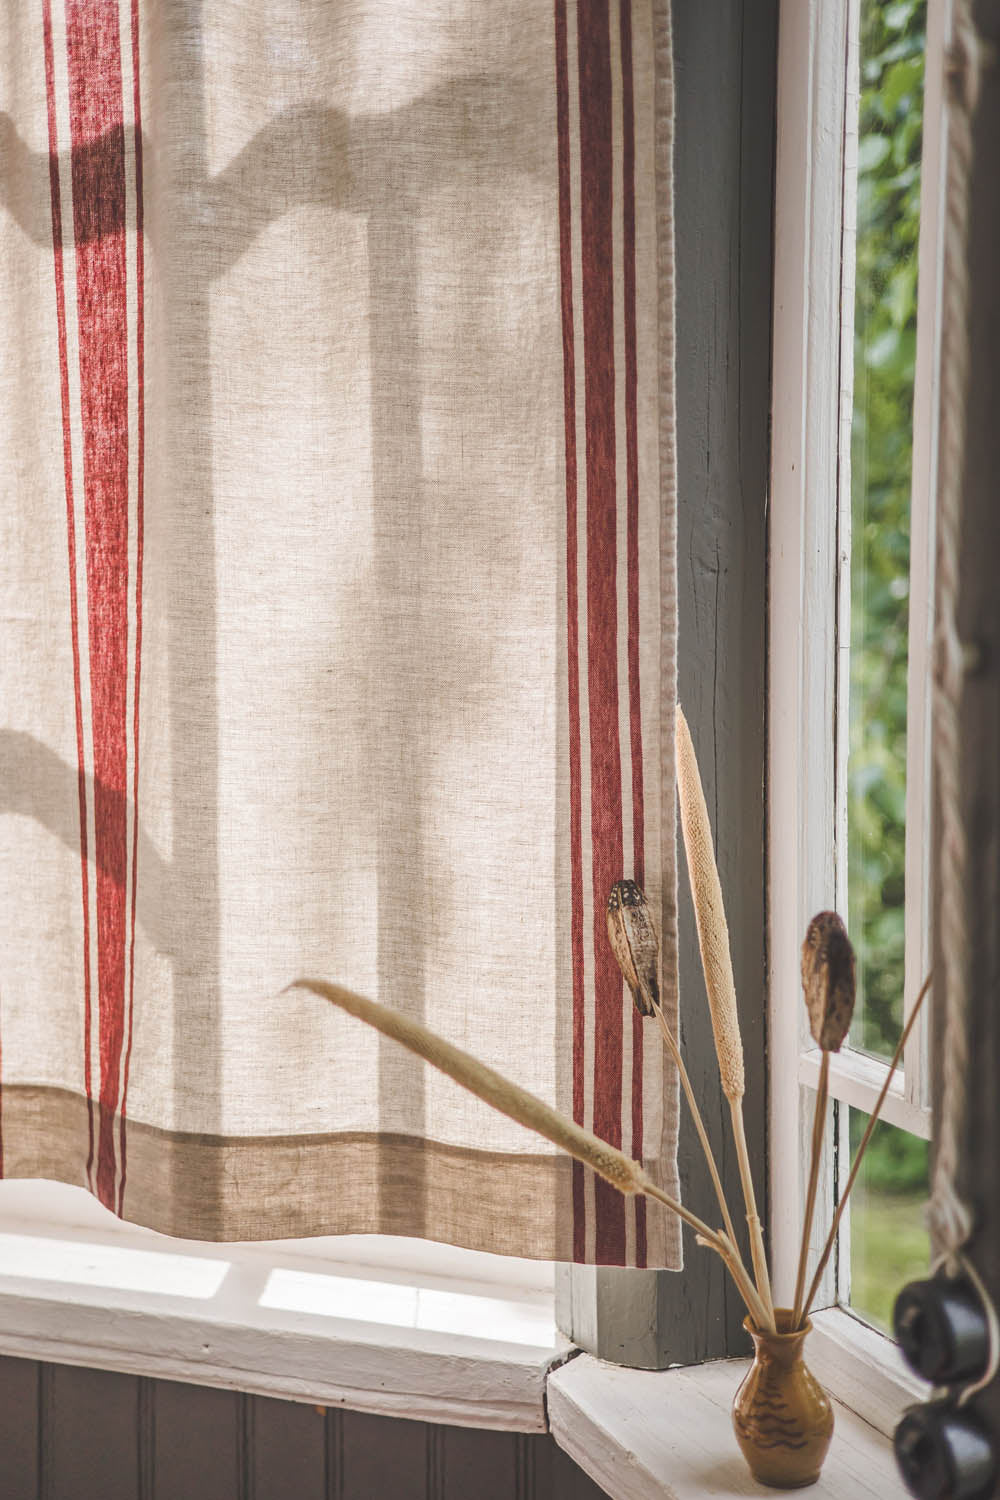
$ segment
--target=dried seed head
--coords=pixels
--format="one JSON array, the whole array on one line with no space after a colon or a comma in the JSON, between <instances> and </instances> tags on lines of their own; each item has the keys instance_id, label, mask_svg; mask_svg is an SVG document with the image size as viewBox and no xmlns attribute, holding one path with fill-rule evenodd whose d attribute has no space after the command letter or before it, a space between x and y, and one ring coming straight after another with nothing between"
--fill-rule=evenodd
<instances>
[{"instance_id":1,"label":"dried seed head","mask_svg":"<svg viewBox=\"0 0 1000 1500\"><path fill-rule=\"evenodd\" d=\"M846 1037L851 1023L856 998L856 975L855 954L842 920L834 911L824 911L815 916L810 923L801 949L801 975L812 1036L821 1050L837 1052Z\"/></svg>"},{"instance_id":2,"label":"dried seed head","mask_svg":"<svg viewBox=\"0 0 1000 1500\"><path fill-rule=\"evenodd\" d=\"M745 1090L744 1061L729 943L729 936L706 804L690 732L685 717L678 706L675 743L679 805L702 962L723 1091L730 1101L743 1097Z\"/></svg>"},{"instance_id":3,"label":"dried seed head","mask_svg":"<svg viewBox=\"0 0 1000 1500\"><path fill-rule=\"evenodd\" d=\"M659 941L644 892L633 880L620 880L612 887L607 908L607 925L609 940L639 1013L645 1016L652 1016L659 1001L658 972Z\"/></svg>"},{"instance_id":4,"label":"dried seed head","mask_svg":"<svg viewBox=\"0 0 1000 1500\"><path fill-rule=\"evenodd\" d=\"M461 1049L446 1041L411 1017L337 985L314 979L300 979L292 986L312 991L397 1041L505 1115L537 1133L587 1165L625 1195L645 1191L645 1179L641 1166L617 1149Z\"/></svg>"}]
</instances>

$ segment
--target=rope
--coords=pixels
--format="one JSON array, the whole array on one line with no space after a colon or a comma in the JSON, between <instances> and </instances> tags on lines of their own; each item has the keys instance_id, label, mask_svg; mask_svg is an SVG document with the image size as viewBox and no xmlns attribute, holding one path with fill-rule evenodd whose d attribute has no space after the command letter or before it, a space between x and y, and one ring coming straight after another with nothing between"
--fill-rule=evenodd
<instances>
[{"instance_id":1,"label":"rope","mask_svg":"<svg viewBox=\"0 0 1000 1500\"><path fill-rule=\"evenodd\" d=\"M986 1289L963 1251L973 1231L973 1210L959 1193L957 1182L967 1111L969 981L966 894L968 848L960 779L961 715L965 679L977 666L978 652L962 640L958 626L966 409L969 380L969 285L967 256L974 119L984 70L994 59L973 23L970 0L954 0L952 36L944 61L949 104L945 203L939 467L937 518L935 670L933 687L934 755L940 814L940 950L944 984L937 989L943 1003L942 1085L928 1223L942 1251L933 1269L944 1266L949 1275L966 1274L982 1301L988 1323L989 1355L985 1373L957 1397L960 1405L991 1381L1000 1367L1000 1322Z\"/></svg>"}]
</instances>

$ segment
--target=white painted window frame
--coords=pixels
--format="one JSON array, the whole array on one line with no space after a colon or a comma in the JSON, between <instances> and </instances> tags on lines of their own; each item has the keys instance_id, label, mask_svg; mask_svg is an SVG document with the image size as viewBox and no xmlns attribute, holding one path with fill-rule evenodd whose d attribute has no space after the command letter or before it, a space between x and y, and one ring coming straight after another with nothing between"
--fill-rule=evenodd
<instances>
[{"instance_id":1,"label":"white painted window frame","mask_svg":"<svg viewBox=\"0 0 1000 1500\"><path fill-rule=\"evenodd\" d=\"M849 682L850 432L853 375L854 183L857 147L858 57L856 48L858 0L784 0L780 18L776 200L769 651L770 1137L772 1142L771 1213L774 1278L779 1300L790 1300L798 1252L806 1143L820 1061L808 1035L799 981L799 947L809 917L832 904L846 911L846 714L836 712ZM933 493L940 295L943 107L941 58L948 17L946 0L929 0L919 265L917 358L914 423L908 688L905 991L909 1006L929 965L929 893L930 761L929 680L932 623ZM872 1400L872 1370L881 1396L864 1414L886 1432L920 1387L904 1369L894 1346L837 1306L836 1266L831 1266L819 1296L817 1372L848 1405ZM929 1139L931 1128L925 1023L912 1036L883 1111L886 1121ZM886 1074L886 1064L845 1047L830 1067L830 1099L870 1112ZM826 1237L834 1198L826 1192L814 1231L814 1252ZM831 1145L825 1170L832 1187L836 1153ZM842 1237L839 1262L849 1263Z\"/></svg>"}]
</instances>

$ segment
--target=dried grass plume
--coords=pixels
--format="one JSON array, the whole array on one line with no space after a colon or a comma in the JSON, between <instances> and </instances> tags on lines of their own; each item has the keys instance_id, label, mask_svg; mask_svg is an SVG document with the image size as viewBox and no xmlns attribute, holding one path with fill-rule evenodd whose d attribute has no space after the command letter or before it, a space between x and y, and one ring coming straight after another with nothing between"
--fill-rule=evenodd
<instances>
[{"instance_id":1,"label":"dried grass plume","mask_svg":"<svg viewBox=\"0 0 1000 1500\"><path fill-rule=\"evenodd\" d=\"M730 1101L742 1098L745 1091L744 1060L724 903L714 853L711 830L694 748L686 719L678 705L676 719L676 759L680 812L698 933L700 951L723 1090Z\"/></svg>"}]
</instances>

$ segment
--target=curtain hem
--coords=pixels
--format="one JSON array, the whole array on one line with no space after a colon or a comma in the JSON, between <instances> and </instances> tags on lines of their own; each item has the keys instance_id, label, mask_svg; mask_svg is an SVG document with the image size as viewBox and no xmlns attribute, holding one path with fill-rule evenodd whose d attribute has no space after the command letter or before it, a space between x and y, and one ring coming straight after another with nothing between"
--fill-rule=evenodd
<instances>
[{"instance_id":1,"label":"curtain hem","mask_svg":"<svg viewBox=\"0 0 1000 1500\"><path fill-rule=\"evenodd\" d=\"M572 1162L563 1154L497 1154L404 1135L342 1132L301 1136L224 1136L171 1131L128 1120L127 1178L120 1217L173 1237L214 1241L246 1241L351 1234L385 1234L426 1238L493 1253L548 1260L572 1260ZM87 1165L89 1132L87 1099L70 1091L40 1086L14 1086L3 1089L3 1125L6 1178L48 1178L89 1189ZM95 1129L100 1105L94 1104Z\"/></svg>"}]
</instances>

